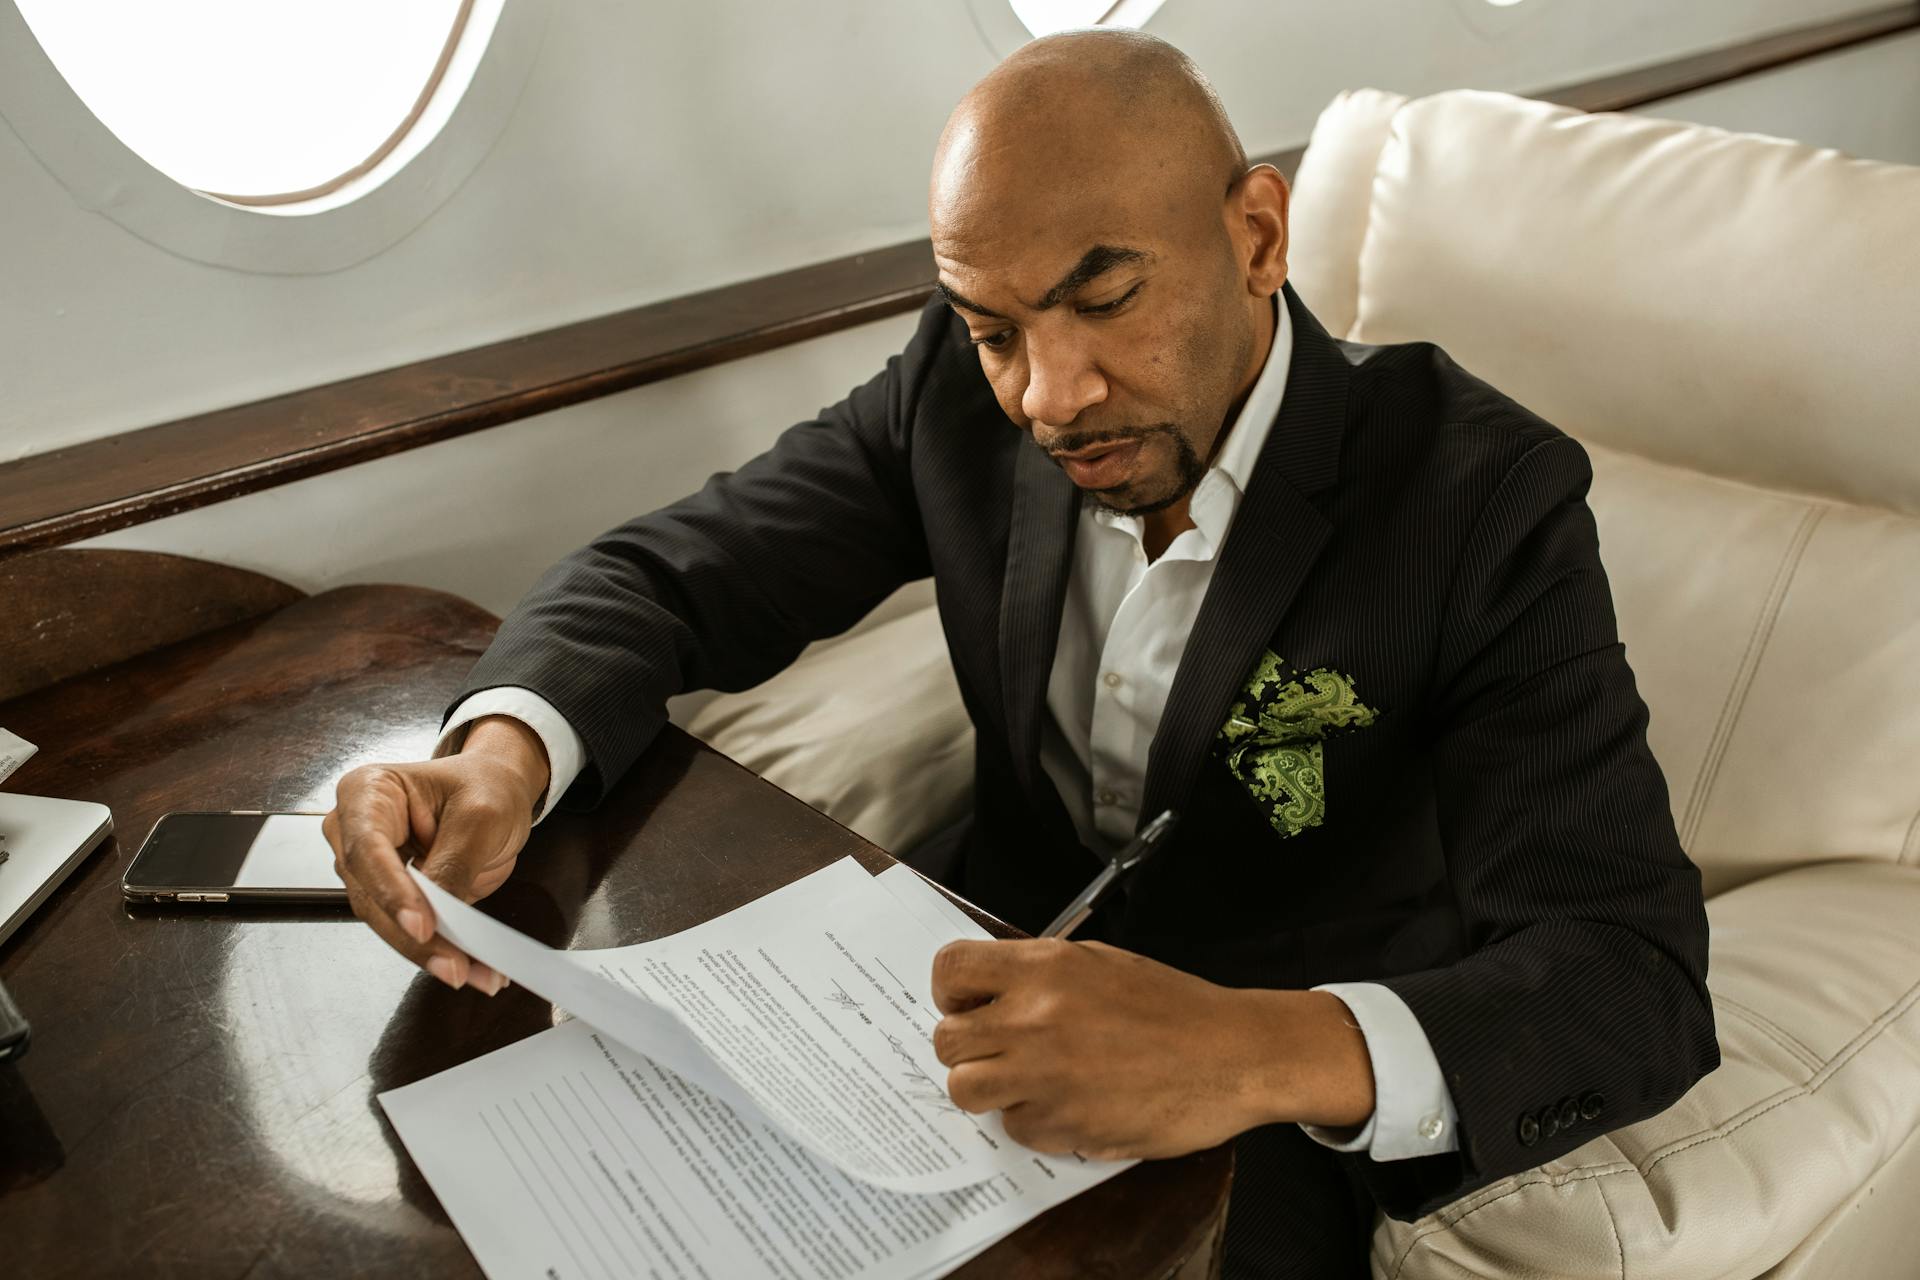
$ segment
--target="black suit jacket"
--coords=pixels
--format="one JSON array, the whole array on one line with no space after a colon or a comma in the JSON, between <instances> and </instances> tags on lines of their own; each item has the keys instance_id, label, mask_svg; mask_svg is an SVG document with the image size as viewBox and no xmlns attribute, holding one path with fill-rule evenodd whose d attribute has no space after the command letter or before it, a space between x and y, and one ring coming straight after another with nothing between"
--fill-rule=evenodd
<instances>
[{"instance_id":1,"label":"black suit jacket","mask_svg":"<svg viewBox=\"0 0 1920 1280\"><path fill-rule=\"evenodd\" d=\"M1719 1061L1706 987L1707 933L1698 874L1676 841L1664 779L1645 742L1646 712L1620 645L1586 494L1592 473L1581 446L1462 370L1431 344L1367 347L1331 340L1288 287L1296 343L1285 397L1222 551L1152 747L1141 815L1180 809L1180 831L1095 926L1109 940L1226 984L1301 988L1333 980L1379 980L1405 1000L1429 1038L1459 1113L1459 1152L1390 1162L1346 1156L1388 1213L1409 1218L1665 1107ZM666 697L692 688L744 689L780 670L812 639L841 632L903 583L931 574L961 693L978 734L975 808L959 888L1024 928L1038 928L1097 868L1038 761L1040 730L1076 527L1079 491L998 409L960 323L936 301L886 371L699 494L614 529L554 567L507 619L460 696L497 684L528 686L555 704L584 739L590 763L562 803L589 807L617 781L664 723ZM1284 838L1211 748L1236 693L1267 649L1302 673L1323 666L1350 676L1375 722L1324 742L1325 821Z\"/></svg>"}]
</instances>

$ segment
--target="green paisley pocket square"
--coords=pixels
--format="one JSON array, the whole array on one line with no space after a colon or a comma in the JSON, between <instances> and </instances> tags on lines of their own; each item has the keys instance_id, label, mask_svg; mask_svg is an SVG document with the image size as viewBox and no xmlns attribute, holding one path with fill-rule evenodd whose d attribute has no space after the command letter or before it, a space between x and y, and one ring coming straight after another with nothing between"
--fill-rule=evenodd
<instances>
[{"instance_id":1,"label":"green paisley pocket square","mask_svg":"<svg viewBox=\"0 0 1920 1280\"><path fill-rule=\"evenodd\" d=\"M1214 741L1213 750L1254 799L1280 837L1289 837L1323 823L1326 806L1322 740L1334 731L1371 725L1379 712L1360 702L1351 677L1322 667L1305 674L1289 670L1271 650L1262 655Z\"/></svg>"}]
</instances>

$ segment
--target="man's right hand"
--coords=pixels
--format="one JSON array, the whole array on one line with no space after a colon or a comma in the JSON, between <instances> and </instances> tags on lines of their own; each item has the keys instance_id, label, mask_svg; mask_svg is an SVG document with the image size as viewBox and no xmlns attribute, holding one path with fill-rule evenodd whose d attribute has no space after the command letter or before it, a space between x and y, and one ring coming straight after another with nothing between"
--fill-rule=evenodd
<instances>
[{"instance_id":1,"label":"man's right hand","mask_svg":"<svg viewBox=\"0 0 1920 1280\"><path fill-rule=\"evenodd\" d=\"M406 852L420 852L419 868L430 878L469 904L490 893L507 879L529 834L534 807L549 782L545 748L530 728L511 717L489 716L473 722L459 753L425 762L365 765L346 774L337 785L336 804L322 824L355 913L397 950L454 989L469 984L492 996L507 983L504 977L435 934L432 909L405 869Z\"/></svg>"}]
</instances>

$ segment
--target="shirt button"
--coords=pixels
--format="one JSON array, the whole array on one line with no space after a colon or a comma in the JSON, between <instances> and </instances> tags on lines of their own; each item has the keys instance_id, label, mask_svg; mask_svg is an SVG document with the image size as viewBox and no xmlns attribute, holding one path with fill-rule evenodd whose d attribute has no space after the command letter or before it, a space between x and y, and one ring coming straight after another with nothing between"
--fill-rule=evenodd
<instances>
[{"instance_id":1,"label":"shirt button","mask_svg":"<svg viewBox=\"0 0 1920 1280\"><path fill-rule=\"evenodd\" d=\"M1104 683L1111 688L1116 688L1123 684L1124 680L1121 674L1113 671L1108 671L1103 677Z\"/></svg>"},{"instance_id":2,"label":"shirt button","mask_svg":"<svg viewBox=\"0 0 1920 1280\"><path fill-rule=\"evenodd\" d=\"M1422 1119L1418 1127L1418 1132L1421 1137L1430 1141L1439 1138L1443 1131L1444 1125L1443 1119L1438 1115L1428 1115Z\"/></svg>"},{"instance_id":3,"label":"shirt button","mask_svg":"<svg viewBox=\"0 0 1920 1280\"><path fill-rule=\"evenodd\" d=\"M1103 790L1098 793L1096 798L1099 804L1109 806L1116 804L1119 798L1117 794L1111 790Z\"/></svg>"}]
</instances>

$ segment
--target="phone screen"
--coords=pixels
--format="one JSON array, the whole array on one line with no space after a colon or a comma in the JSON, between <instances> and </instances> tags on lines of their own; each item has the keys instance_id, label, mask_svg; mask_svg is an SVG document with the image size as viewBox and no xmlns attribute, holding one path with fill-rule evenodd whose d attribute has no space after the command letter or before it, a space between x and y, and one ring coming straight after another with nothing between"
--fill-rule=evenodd
<instances>
[{"instance_id":1,"label":"phone screen","mask_svg":"<svg viewBox=\"0 0 1920 1280\"><path fill-rule=\"evenodd\" d=\"M345 889L334 870L332 852L321 830L322 815L185 812L165 815L158 822L125 874L124 889L129 896L162 897L188 901L223 901L239 898L271 898L317 900L345 900Z\"/></svg>"}]
</instances>

